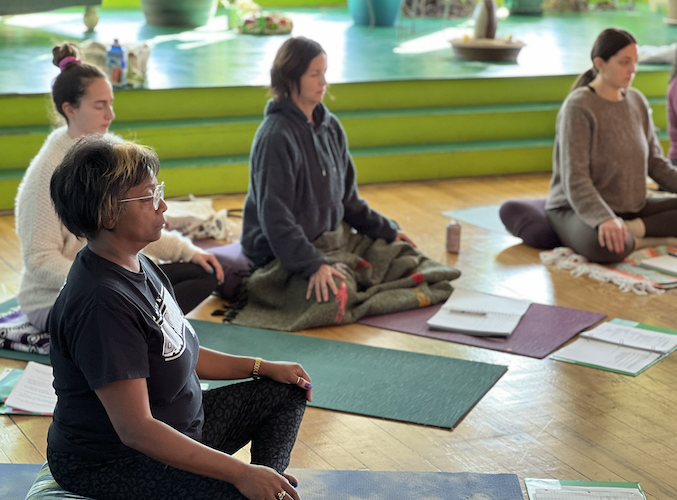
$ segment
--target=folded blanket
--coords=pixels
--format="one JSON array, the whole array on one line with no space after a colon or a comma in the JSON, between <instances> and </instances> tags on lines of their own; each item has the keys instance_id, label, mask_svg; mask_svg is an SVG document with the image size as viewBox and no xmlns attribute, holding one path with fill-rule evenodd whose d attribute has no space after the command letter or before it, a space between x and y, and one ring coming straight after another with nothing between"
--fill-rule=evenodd
<instances>
[{"instance_id":1,"label":"folded blanket","mask_svg":"<svg viewBox=\"0 0 677 500\"><path fill-rule=\"evenodd\" d=\"M325 256L328 264L335 267L348 278L344 281L336 279L339 292L327 302L318 303L314 296L309 301L305 298L308 285L308 280L285 270L277 259L258 269L243 283L243 303L226 315L234 324L285 331L295 331L308 328L352 323L364 316L392 313L432 305L446 300L453 290L449 281L460 277L460 271L429 259L410 244L403 242L387 243L384 239L373 240L356 232L344 223L335 230L324 233L313 243Z\"/></svg>"},{"instance_id":2,"label":"folded blanket","mask_svg":"<svg viewBox=\"0 0 677 500\"><path fill-rule=\"evenodd\" d=\"M41 332L30 323L26 315L17 307L0 316L0 348L47 355L49 354L49 333Z\"/></svg>"}]
</instances>

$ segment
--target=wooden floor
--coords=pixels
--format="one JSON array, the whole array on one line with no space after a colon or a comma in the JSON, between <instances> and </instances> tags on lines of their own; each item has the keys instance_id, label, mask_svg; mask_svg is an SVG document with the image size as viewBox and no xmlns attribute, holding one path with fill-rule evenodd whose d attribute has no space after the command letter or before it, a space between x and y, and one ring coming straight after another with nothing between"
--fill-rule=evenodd
<instances>
[{"instance_id":1,"label":"wooden floor","mask_svg":"<svg viewBox=\"0 0 677 500\"><path fill-rule=\"evenodd\" d=\"M376 346L509 365L509 370L454 431L309 408L302 424L290 467L307 468L516 473L521 481L526 477L640 482L649 499L676 499L677 491L677 356L669 357L635 378L549 360L539 360L356 325L305 331L309 335ZM675 291L655 297L621 293L616 287L541 266L537 250L525 247L515 238L464 224L460 254L447 254L444 249L445 220L440 211L500 203L511 198L544 197L548 190L547 176L518 176L364 187L360 191L373 207L393 217L430 257L458 266L463 273L458 283L475 289L550 304L582 308L660 326L675 327ZM49 417L0 417L0 462L37 463L44 461ZM12 215L0 217L0 301L15 295L21 263ZM221 301L208 299L192 317L211 320L210 313ZM240 208L242 195L216 200L216 207ZM20 367L23 363L0 359L0 367ZM246 460L246 450L237 455Z\"/></svg>"}]
</instances>

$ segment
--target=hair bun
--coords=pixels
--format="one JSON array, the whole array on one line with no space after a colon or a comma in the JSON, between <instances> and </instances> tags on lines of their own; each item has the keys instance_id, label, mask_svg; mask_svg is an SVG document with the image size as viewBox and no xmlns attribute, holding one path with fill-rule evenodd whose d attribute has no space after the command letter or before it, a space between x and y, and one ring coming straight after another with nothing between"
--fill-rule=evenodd
<instances>
[{"instance_id":1,"label":"hair bun","mask_svg":"<svg viewBox=\"0 0 677 500\"><path fill-rule=\"evenodd\" d=\"M53 64L58 67L63 71L63 69L68 62L64 63L62 61L67 58L71 57L73 61L79 59L79 47L75 44L71 42L67 42L56 46L52 48L53 58Z\"/></svg>"}]
</instances>

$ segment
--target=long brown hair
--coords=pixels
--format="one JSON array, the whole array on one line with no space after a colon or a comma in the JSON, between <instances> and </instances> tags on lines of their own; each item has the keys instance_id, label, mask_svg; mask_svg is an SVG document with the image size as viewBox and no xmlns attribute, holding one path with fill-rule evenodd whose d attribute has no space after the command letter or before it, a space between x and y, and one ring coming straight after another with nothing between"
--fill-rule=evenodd
<instances>
[{"instance_id":1,"label":"long brown hair","mask_svg":"<svg viewBox=\"0 0 677 500\"><path fill-rule=\"evenodd\" d=\"M580 75L572 86L572 90L589 84L597 76L598 71L594 65L594 58L601 57L605 62L625 47L633 43L637 43L635 37L627 31L614 28L608 28L601 32L596 39L591 50L591 59L593 62L593 67Z\"/></svg>"},{"instance_id":2,"label":"long brown hair","mask_svg":"<svg viewBox=\"0 0 677 500\"><path fill-rule=\"evenodd\" d=\"M320 54L325 52L319 43L304 37L299 37L288 38L282 45L276 54L271 71L271 79L270 92L275 102L278 102L291 96L293 92L298 92L300 88L300 79L307 70L312 60Z\"/></svg>"}]
</instances>

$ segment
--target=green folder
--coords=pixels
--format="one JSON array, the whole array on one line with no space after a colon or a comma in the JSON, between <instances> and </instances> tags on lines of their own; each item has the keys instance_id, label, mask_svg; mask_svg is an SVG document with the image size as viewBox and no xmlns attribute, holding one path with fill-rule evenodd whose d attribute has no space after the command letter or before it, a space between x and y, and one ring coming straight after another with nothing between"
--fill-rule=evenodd
<instances>
[{"instance_id":1,"label":"green folder","mask_svg":"<svg viewBox=\"0 0 677 500\"><path fill-rule=\"evenodd\" d=\"M617 500L647 499L638 482L616 482L542 479L525 478L524 482L527 489L529 500L567 500L566 493L572 494L569 498L579 500L599 500L603 499L616 500L612 493L618 493ZM603 491L609 495L602 496ZM628 495L631 491L635 495Z\"/></svg>"},{"instance_id":2,"label":"green folder","mask_svg":"<svg viewBox=\"0 0 677 500\"><path fill-rule=\"evenodd\" d=\"M666 352L664 352L635 371L626 371L605 366L591 362L586 362L568 357L566 353L568 347L575 343L588 340L580 337L575 342L564 347L553 353L549 358L557 360L604 370L631 376L636 376L666 357L677 349L677 346ZM613 318L610 322L618 325L671 335L677 335L677 330L654 326L617 318ZM625 349L635 349L649 353L658 351L645 350L637 347L628 347ZM594 339L589 342L604 342L599 340ZM620 348L624 344L618 344Z\"/></svg>"}]
</instances>

